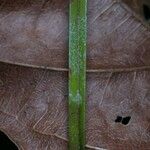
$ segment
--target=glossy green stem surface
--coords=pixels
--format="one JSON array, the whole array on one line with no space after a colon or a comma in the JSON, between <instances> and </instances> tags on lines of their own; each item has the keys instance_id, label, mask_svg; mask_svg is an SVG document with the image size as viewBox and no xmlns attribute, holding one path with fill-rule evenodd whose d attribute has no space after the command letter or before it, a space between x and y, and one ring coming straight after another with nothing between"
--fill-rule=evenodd
<instances>
[{"instance_id":1,"label":"glossy green stem surface","mask_svg":"<svg viewBox=\"0 0 150 150\"><path fill-rule=\"evenodd\" d=\"M69 24L69 150L84 150L85 148L85 113L86 101L85 103L86 95L86 53L87 33L87 0L71 0L70 3Z\"/></svg>"}]
</instances>

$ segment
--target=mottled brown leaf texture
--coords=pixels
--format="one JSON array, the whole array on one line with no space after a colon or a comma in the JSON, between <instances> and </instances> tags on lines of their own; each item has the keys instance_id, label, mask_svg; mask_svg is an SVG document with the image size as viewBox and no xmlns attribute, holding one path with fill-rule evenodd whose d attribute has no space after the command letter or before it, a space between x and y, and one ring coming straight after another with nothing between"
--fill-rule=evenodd
<instances>
[{"instance_id":1,"label":"mottled brown leaf texture","mask_svg":"<svg viewBox=\"0 0 150 150\"><path fill-rule=\"evenodd\" d=\"M67 137L68 128L68 38L69 0L0 0L0 130L10 137L20 150L68 150L68 135ZM142 4L135 1L122 0L88 0L88 36L87 43L88 47L87 52L87 97L86 126L86 150L150 150L150 28L148 23L141 12L143 4L149 5L145 0Z\"/></svg>"}]
</instances>

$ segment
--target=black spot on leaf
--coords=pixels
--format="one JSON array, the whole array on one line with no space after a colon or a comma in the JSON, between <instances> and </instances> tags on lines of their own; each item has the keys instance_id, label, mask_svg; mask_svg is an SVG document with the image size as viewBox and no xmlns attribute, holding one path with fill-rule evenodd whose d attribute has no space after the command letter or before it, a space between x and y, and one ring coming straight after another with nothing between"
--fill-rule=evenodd
<instances>
[{"instance_id":1,"label":"black spot on leaf","mask_svg":"<svg viewBox=\"0 0 150 150\"><path fill-rule=\"evenodd\" d=\"M117 116L116 120L115 121L116 123L120 123L122 121L122 117L121 116Z\"/></svg>"},{"instance_id":2,"label":"black spot on leaf","mask_svg":"<svg viewBox=\"0 0 150 150\"><path fill-rule=\"evenodd\" d=\"M122 124L127 125L130 121L131 117L129 116L125 117L122 119Z\"/></svg>"}]
</instances>

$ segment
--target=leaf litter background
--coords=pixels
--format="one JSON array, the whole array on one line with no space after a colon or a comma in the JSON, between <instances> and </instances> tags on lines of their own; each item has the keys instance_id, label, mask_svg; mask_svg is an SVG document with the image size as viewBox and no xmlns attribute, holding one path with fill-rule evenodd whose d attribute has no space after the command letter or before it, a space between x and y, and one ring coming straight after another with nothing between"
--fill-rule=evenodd
<instances>
[{"instance_id":1,"label":"leaf litter background","mask_svg":"<svg viewBox=\"0 0 150 150\"><path fill-rule=\"evenodd\" d=\"M68 22L69 0L49 0L44 1L40 0L36 1L32 0L0 0L0 74L0 130L4 131L18 146L20 149L31 150L35 149L40 150L67 150L67 130L68 76ZM150 30L148 25L139 17L122 1L108 0L89 0L88 5L88 39L87 62L87 121L86 125L87 139L87 149L132 150L148 150L150 146L150 77ZM124 117L131 116L130 122L126 126L120 123L115 123L115 120L119 115Z\"/></svg>"}]
</instances>

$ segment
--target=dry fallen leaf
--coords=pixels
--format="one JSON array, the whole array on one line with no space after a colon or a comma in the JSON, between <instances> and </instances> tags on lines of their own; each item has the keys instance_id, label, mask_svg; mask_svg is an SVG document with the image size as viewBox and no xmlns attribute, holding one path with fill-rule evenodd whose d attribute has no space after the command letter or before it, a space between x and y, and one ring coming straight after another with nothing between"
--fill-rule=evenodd
<instances>
[{"instance_id":1,"label":"dry fallen leaf","mask_svg":"<svg viewBox=\"0 0 150 150\"><path fill-rule=\"evenodd\" d=\"M39 0L35 1L27 0L0 0L0 74L0 129L10 137L17 144L20 149L29 150L67 150L67 125L68 77L68 7L69 3L68 0L52 0L46 1ZM87 149L132 150L144 150L149 149L150 145L150 63L150 29L148 25L138 17L133 12L124 2L113 0L89 0L88 9L88 23L87 78L87 122L86 126L87 138ZM131 117L127 125L115 122L118 116L127 117Z\"/></svg>"}]
</instances>

